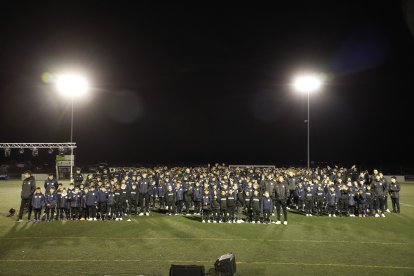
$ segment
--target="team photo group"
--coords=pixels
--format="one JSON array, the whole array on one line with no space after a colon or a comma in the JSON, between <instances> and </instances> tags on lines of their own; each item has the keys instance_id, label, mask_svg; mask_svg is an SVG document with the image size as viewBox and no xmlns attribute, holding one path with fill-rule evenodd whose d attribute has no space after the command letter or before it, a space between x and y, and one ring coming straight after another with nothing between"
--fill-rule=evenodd
<instances>
[{"instance_id":1,"label":"team photo group","mask_svg":"<svg viewBox=\"0 0 414 276\"><path fill-rule=\"evenodd\" d=\"M354 165L350 168L329 167L312 169L298 168L289 168L229 166L215 164L214 166L198 167L189 167L119 168L99 170L85 177L78 167L72 181L67 188L58 182L52 173L40 186L30 171L25 171L21 194L21 202L17 221L22 223L25 212L29 222L34 213L34 222L61 220L86 220L90 221L103 220L130 220L134 216L149 216L154 212L167 215L199 216L202 223L261 223L288 224L288 212L309 216L385 217L386 212L400 213L399 197L400 185L394 176L387 180L382 173L375 169L371 173L367 171L358 171Z\"/></svg>"}]
</instances>

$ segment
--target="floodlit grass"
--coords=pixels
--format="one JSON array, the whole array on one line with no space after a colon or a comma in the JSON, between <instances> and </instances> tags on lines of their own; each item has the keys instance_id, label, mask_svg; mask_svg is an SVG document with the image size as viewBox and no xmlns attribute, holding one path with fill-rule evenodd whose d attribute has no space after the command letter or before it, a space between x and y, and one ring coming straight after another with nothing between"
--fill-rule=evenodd
<instances>
[{"instance_id":1,"label":"floodlit grass","mask_svg":"<svg viewBox=\"0 0 414 276\"><path fill-rule=\"evenodd\" d=\"M202 224L197 217L168 216L155 213L149 217L132 217L132 221L86 221L44 222L37 224L29 222L15 223L16 217L6 218L8 209L13 207L18 211L20 200L19 196L21 181L0 181L0 275L74 275L78 274L97 275L168 275L170 264L203 264L208 272L213 266L216 259L224 253L231 252L235 253L237 264L237 275L414 275L414 184L403 183L401 195L401 214L387 214L387 218L348 218L310 217L289 213L289 225L227 224Z\"/></svg>"}]
</instances>

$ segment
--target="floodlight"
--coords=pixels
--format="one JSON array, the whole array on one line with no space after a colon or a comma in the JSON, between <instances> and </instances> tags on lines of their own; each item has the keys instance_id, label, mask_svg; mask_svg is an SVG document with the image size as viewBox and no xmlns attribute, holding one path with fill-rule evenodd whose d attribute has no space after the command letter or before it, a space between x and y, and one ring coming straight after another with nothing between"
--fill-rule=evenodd
<instances>
[{"instance_id":1,"label":"floodlight","mask_svg":"<svg viewBox=\"0 0 414 276\"><path fill-rule=\"evenodd\" d=\"M38 155L38 149L37 148L33 148L32 151L32 153L33 157L39 156Z\"/></svg>"},{"instance_id":2,"label":"floodlight","mask_svg":"<svg viewBox=\"0 0 414 276\"><path fill-rule=\"evenodd\" d=\"M53 152L53 148L49 148L48 151L49 154L52 154Z\"/></svg>"},{"instance_id":3,"label":"floodlight","mask_svg":"<svg viewBox=\"0 0 414 276\"><path fill-rule=\"evenodd\" d=\"M56 82L57 90L64 95L72 97L76 97L84 95L88 91L89 87L88 80L87 82L86 78L80 75L76 74L61 74L63 75L58 75Z\"/></svg>"},{"instance_id":4,"label":"floodlight","mask_svg":"<svg viewBox=\"0 0 414 276\"><path fill-rule=\"evenodd\" d=\"M20 154L23 154L24 152L24 148L20 148L19 151Z\"/></svg>"},{"instance_id":5,"label":"floodlight","mask_svg":"<svg viewBox=\"0 0 414 276\"><path fill-rule=\"evenodd\" d=\"M9 157L11 154L11 149L9 148L4 148L4 153L5 157Z\"/></svg>"},{"instance_id":6,"label":"floodlight","mask_svg":"<svg viewBox=\"0 0 414 276\"><path fill-rule=\"evenodd\" d=\"M296 77L293 84L295 89L296 90L300 92L307 92L307 93L316 91L317 90L322 86L322 79L318 75L312 74L306 74L304 75L300 75Z\"/></svg>"},{"instance_id":7,"label":"floodlight","mask_svg":"<svg viewBox=\"0 0 414 276\"><path fill-rule=\"evenodd\" d=\"M66 150L65 149L64 147L59 147L58 152L59 150L59 155L63 156L64 155Z\"/></svg>"}]
</instances>

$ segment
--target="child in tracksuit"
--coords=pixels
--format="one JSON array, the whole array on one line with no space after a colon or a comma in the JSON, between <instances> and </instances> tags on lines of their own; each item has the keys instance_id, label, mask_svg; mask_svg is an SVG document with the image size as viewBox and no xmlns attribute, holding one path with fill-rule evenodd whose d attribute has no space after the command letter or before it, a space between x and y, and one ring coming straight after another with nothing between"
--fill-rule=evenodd
<instances>
[{"instance_id":1,"label":"child in tracksuit","mask_svg":"<svg viewBox=\"0 0 414 276\"><path fill-rule=\"evenodd\" d=\"M347 215L348 213L348 200L349 202L348 193L348 189L346 185L344 183L341 188L341 195L339 201L339 215L342 216L343 214Z\"/></svg>"},{"instance_id":2,"label":"child in tracksuit","mask_svg":"<svg viewBox=\"0 0 414 276\"><path fill-rule=\"evenodd\" d=\"M92 189L86 193L86 204L88 211L88 221L96 221L96 209L98 202L98 195L96 191Z\"/></svg>"},{"instance_id":3,"label":"child in tracksuit","mask_svg":"<svg viewBox=\"0 0 414 276\"><path fill-rule=\"evenodd\" d=\"M115 194L113 188L110 188L110 189L107 196L107 201L106 208L107 206L105 217L105 219L109 219L110 220L114 219L115 215Z\"/></svg>"},{"instance_id":4,"label":"child in tracksuit","mask_svg":"<svg viewBox=\"0 0 414 276\"><path fill-rule=\"evenodd\" d=\"M229 216L229 218L228 222L230 223L234 223L236 222L235 218L236 200L234 193L234 191L231 187L227 196L227 208Z\"/></svg>"},{"instance_id":5,"label":"child in tracksuit","mask_svg":"<svg viewBox=\"0 0 414 276\"><path fill-rule=\"evenodd\" d=\"M337 193L334 186L330 186L329 190L327 194L328 212L329 217L334 216L332 217L336 217L335 211L337 206L338 198Z\"/></svg>"},{"instance_id":6,"label":"child in tracksuit","mask_svg":"<svg viewBox=\"0 0 414 276\"><path fill-rule=\"evenodd\" d=\"M197 181L193 190L193 194L194 210L195 215L200 215L201 210L202 208L201 204L203 195L202 190L201 186L200 188L200 183L201 182Z\"/></svg>"},{"instance_id":7,"label":"child in tracksuit","mask_svg":"<svg viewBox=\"0 0 414 276\"><path fill-rule=\"evenodd\" d=\"M264 194L264 198L262 200L262 206L261 206L263 217L263 223L267 223L265 224L271 223L271 219L270 218L271 214L273 211L273 202L271 197L270 196L268 191L267 190Z\"/></svg>"},{"instance_id":8,"label":"child in tracksuit","mask_svg":"<svg viewBox=\"0 0 414 276\"><path fill-rule=\"evenodd\" d=\"M202 211L202 221L204 224L207 220L208 223L210 223L210 216L211 202L209 192L210 191L206 190L205 189L204 194L201 199Z\"/></svg>"},{"instance_id":9,"label":"child in tracksuit","mask_svg":"<svg viewBox=\"0 0 414 276\"><path fill-rule=\"evenodd\" d=\"M118 184L114 193L115 208L115 219L116 221L123 220L122 215L122 208L123 204L122 199L122 191L119 185L120 184Z\"/></svg>"},{"instance_id":10,"label":"child in tracksuit","mask_svg":"<svg viewBox=\"0 0 414 276\"><path fill-rule=\"evenodd\" d=\"M129 198L128 202L130 207L130 213L133 214L137 215L138 209L139 192L136 186L136 184L132 184L132 186L131 190L129 194Z\"/></svg>"},{"instance_id":11,"label":"child in tracksuit","mask_svg":"<svg viewBox=\"0 0 414 276\"><path fill-rule=\"evenodd\" d=\"M317 188L316 195L316 211L318 216L322 216L325 205L326 200L326 196L325 192L320 184Z\"/></svg>"},{"instance_id":12,"label":"child in tracksuit","mask_svg":"<svg viewBox=\"0 0 414 276\"><path fill-rule=\"evenodd\" d=\"M45 198L41 191L40 187L37 187L35 193L32 197L32 202L31 202L33 210L34 210L34 223L36 223L40 222L41 212L42 209L45 205Z\"/></svg>"},{"instance_id":13,"label":"child in tracksuit","mask_svg":"<svg viewBox=\"0 0 414 276\"><path fill-rule=\"evenodd\" d=\"M219 223L226 222L227 220L227 202L226 191L224 190L221 191L220 200L220 218Z\"/></svg>"},{"instance_id":14,"label":"child in tracksuit","mask_svg":"<svg viewBox=\"0 0 414 276\"><path fill-rule=\"evenodd\" d=\"M252 222L252 214L251 203L251 199L250 192L248 191L245 192L244 201L244 205L246 216L246 222L248 223Z\"/></svg>"},{"instance_id":15,"label":"child in tracksuit","mask_svg":"<svg viewBox=\"0 0 414 276\"><path fill-rule=\"evenodd\" d=\"M241 223L243 222L242 218L244 202L244 192L242 188L240 188L242 187L238 188L236 196L237 197L236 202L236 217L237 223Z\"/></svg>"},{"instance_id":16,"label":"child in tracksuit","mask_svg":"<svg viewBox=\"0 0 414 276\"><path fill-rule=\"evenodd\" d=\"M59 199L58 202L59 215L59 219L62 220L66 217L66 220L68 217L68 213L66 212L67 208L67 193L66 188L63 188Z\"/></svg>"},{"instance_id":17,"label":"child in tracksuit","mask_svg":"<svg viewBox=\"0 0 414 276\"><path fill-rule=\"evenodd\" d=\"M168 215L171 215L175 213L175 205L176 199L175 197L176 193L173 189L171 185L169 185L168 184L167 191L164 196L165 198L166 207Z\"/></svg>"},{"instance_id":18,"label":"child in tracksuit","mask_svg":"<svg viewBox=\"0 0 414 276\"><path fill-rule=\"evenodd\" d=\"M55 192L55 188L54 186L50 186L49 188L49 192L45 197L45 205L46 221L51 221L54 219L56 207L57 207L57 197Z\"/></svg>"},{"instance_id":19,"label":"child in tracksuit","mask_svg":"<svg viewBox=\"0 0 414 276\"><path fill-rule=\"evenodd\" d=\"M213 223L217 223L219 221L220 217L220 198L219 198L217 190L213 190L211 202L211 206L212 216Z\"/></svg>"},{"instance_id":20,"label":"child in tracksuit","mask_svg":"<svg viewBox=\"0 0 414 276\"><path fill-rule=\"evenodd\" d=\"M312 212L314 201L314 196L312 190L311 192L311 187L309 184L306 189L305 196L304 194L305 206L305 210L306 216L312 216Z\"/></svg>"},{"instance_id":21,"label":"child in tracksuit","mask_svg":"<svg viewBox=\"0 0 414 276\"><path fill-rule=\"evenodd\" d=\"M358 216L361 217L366 217L366 206L365 208L366 202L366 196L363 190L364 189L359 189L357 195L356 194L356 199L358 206Z\"/></svg>"},{"instance_id":22,"label":"child in tracksuit","mask_svg":"<svg viewBox=\"0 0 414 276\"><path fill-rule=\"evenodd\" d=\"M176 187L175 194L175 198L176 202L175 203L176 207L176 211L175 215L181 214L182 213L183 205L184 194L184 190L181 186L181 183L178 182Z\"/></svg>"},{"instance_id":23,"label":"child in tracksuit","mask_svg":"<svg viewBox=\"0 0 414 276\"><path fill-rule=\"evenodd\" d=\"M99 219L104 220L106 214L107 208L108 192L105 186L104 186L97 192L98 202L98 209ZM98 215L97 216L98 218Z\"/></svg>"},{"instance_id":24,"label":"child in tracksuit","mask_svg":"<svg viewBox=\"0 0 414 276\"><path fill-rule=\"evenodd\" d=\"M301 182L300 181L297 188L296 186L295 193L295 199L297 203L296 209L298 209L300 211L304 211L304 200L305 190Z\"/></svg>"},{"instance_id":25,"label":"child in tracksuit","mask_svg":"<svg viewBox=\"0 0 414 276\"><path fill-rule=\"evenodd\" d=\"M351 186L350 188L349 186L348 191L348 215L351 217L355 217L356 201L356 194Z\"/></svg>"},{"instance_id":26,"label":"child in tracksuit","mask_svg":"<svg viewBox=\"0 0 414 276\"><path fill-rule=\"evenodd\" d=\"M81 199L82 196L80 192L78 187L76 187L72 193L70 194L70 198L71 216L72 216L71 219L74 220L79 220L80 215Z\"/></svg>"},{"instance_id":27,"label":"child in tracksuit","mask_svg":"<svg viewBox=\"0 0 414 276\"><path fill-rule=\"evenodd\" d=\"M251 197L250 207L252 211L252 223L261 223L260 220L261 205L261 201L259 196L259 192L258 190L254 190L254 193L252 199Z\"/></svg>"},{"instance_id":28,"label":"child in tracksuit","mask_svg":"<svg viewBox=\"0 0 414 276\"><path fill-rule=\"evenodd\" d=\"M364 212L372 216L374 215L374 196L370 186L369 184L366 188L365 193L365 203L364 207L365 211Z\"/></svg>"}]
</instances>

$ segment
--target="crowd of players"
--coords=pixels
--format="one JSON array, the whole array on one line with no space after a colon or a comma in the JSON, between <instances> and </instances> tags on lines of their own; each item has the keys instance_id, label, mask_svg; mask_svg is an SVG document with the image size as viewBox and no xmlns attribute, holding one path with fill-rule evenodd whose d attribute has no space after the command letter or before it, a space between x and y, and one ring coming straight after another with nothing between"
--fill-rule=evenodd
<instances>
[{"instance_id":1,"label":"crowd of players","mask_svg":"<svg viewBox=\"0 0 414 276\"><path fill-rule=\"evenodd\" d=\"M217 164L209 167L189 167L119 168L110 172L106 169L89 175L84 179L80 169L76 169L73 181L67 188L60 184L51 173L44 183L44 194L40 187L36 187L36 181L28 170L25 174L25 178L22 185L21 200L18 222L22 221L23 211L27 209L29 222L33 210L35 222L57 220L117 220L130 219L131 215L148 216L154 211L171 215L191 215L200 216L202 223L269 223L282 224L281 217L283 212L283 224L287 224L288 210L310 216L316 216L383 217L388 210L388 197L391 198L393 212L400 213L399 197L400 185L393 176L389 182L377 169L370 175L367 170L359 172L354 165L350 168L328 167L308 170L304 168L232 167Z\"/></svg>"}]
</instances>

